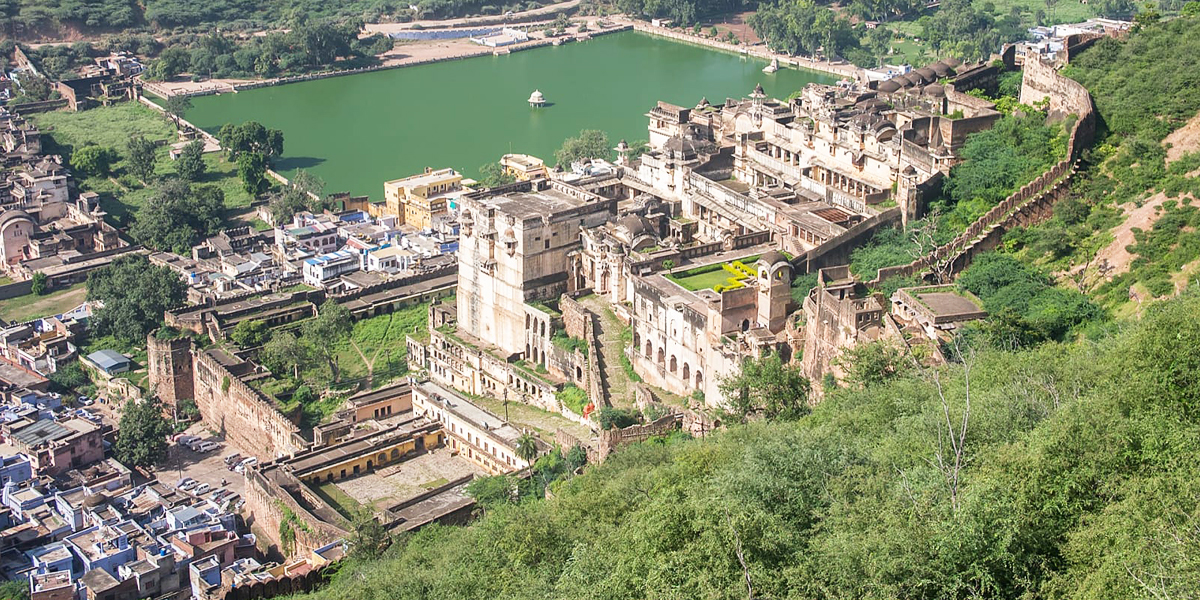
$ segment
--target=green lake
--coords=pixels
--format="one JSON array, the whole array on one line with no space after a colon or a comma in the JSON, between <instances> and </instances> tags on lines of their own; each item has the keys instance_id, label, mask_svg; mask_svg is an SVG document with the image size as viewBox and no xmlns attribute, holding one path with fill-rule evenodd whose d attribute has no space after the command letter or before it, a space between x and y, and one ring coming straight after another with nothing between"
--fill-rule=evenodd
<instances>
[{"instance_id":1,"label":"green lake","mask_svg":"<svg viewBox=\"0 0 1200 600\"><path fill-rule=\"evenodd\" d=\"M194 98L186 119L213 133L224 123L254 120L284 132L285 154L276 167L286 175L301 167L325 179L327 192L348 191L381 199L384 181L418 173L425 167L455 167L469 176L477 175L480 166L510 152L532 154L553 163L553 153L565 139L586 128L605 130L614 146L622 138L631 142L647 138L645 113L659 100L692 107L704 96L716 105L727 97L745 97L760 82L769 96L783 98L810 82L831 83L835 78L818 72L782 68L773 75L761 73L766 62L631 31L594 38L590 41L518 52L503 56L488 56L256 89L238 93ZM542 91L550 105L539 109L530 108L526 100L535 88Z\"/></svg>"}]
</instances>

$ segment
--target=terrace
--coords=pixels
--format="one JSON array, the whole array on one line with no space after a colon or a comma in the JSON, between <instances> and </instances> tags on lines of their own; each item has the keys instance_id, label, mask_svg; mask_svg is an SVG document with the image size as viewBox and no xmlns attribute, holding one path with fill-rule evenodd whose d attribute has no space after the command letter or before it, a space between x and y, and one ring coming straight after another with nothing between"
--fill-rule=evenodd
<instances>
[{"instance_id":1,"label":"terrace","mask_svg":"<svg viewBox=\"0 0 1200 600\"><path fill-rule=\"evenodd\" d=\"M759 257L755 255L740 259L716 263L668 273L663 276L686 289L693 292L708 289L718 292L746 287L745 281L752 280L755 276L753 264Z\"/></svg>"}]
</instances>

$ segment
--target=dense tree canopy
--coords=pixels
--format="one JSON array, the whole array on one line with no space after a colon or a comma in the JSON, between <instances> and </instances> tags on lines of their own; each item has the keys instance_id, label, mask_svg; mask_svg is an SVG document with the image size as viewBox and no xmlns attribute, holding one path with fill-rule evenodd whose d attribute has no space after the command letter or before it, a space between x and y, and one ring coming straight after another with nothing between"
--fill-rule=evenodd
<instances>
[{"instance_id":1,"label":"dense tree canopy","mask_svg":"<svg viewBox=\"0 0 1200 600\"><path fill-rule=\"evenodd\" d=\"M164 460L167 456L169 445L166 437L172 433L172 426L165 416L163 404L156 397L137 400L128 400L122 410L115 448L116 457L125 465L131 467L150 467Z\"/></svg>"},{"instance_id":2,"label":"dense tree canopy","mask_svg":"<svg viewBox=\"0 0 1200 600\"><path fill-rule=\"evenodd\" d=\"M216 233L223 220L224 208L224 192L214 185L192 185L183 180L172 179L160 182L156 187L155 192L139 210L130 231L135 240L149 248L157 250L168 250L183 254L190 254L190 248L201 238Z\"/></svg>"},{"instance_id":3,"label":"dense tree canopy","mask_svg":"<svg viewBox=\"0 0 1200 600\"><path fill-rule=\"evenodd\" d=\"M609 158L612 152L607 135L602 131L585 129L580 132L579 136L566 139L560 149L555 152L555 163L565 169L569 169L572 163L581 160L596 158Z\"/></svg>"},{"instance_id":4,"label":"dense tree canopy","mask_svg":"<svg viewBox=\"0 0 1200 600\"><path fill-rule=\"evenodd\" d=\"M87 300L99 300L104 306L95 312L90 323L90 328L98 335L111 335L127 343L142 343L149 332L162 323L165 310L181 305L184 299L186 287L179 275L166 266L153 266L145 256L136 254L121 257L104 267L94 270L89 274L87 286Z\"/></svg>"}]
</instances>

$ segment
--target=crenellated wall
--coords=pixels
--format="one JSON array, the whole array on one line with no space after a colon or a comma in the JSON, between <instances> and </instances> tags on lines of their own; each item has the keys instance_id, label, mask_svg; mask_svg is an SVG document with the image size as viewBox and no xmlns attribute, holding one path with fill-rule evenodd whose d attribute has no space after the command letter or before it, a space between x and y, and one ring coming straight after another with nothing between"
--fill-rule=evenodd
<instances>
[{"instance_id":1,"label":"crenellated wall","mask_svg":"<svg viewBox=\"0 0 1200 600\"><path fill-rule=\"evenodd\" d=\"M270 400L244 382L213 354L218 351L196 352L193 367L194 375L195 401L205 423L211 428L223 434L226 440L244 454L254 456L264 461L303 450L308 443L299 435L298 427L277 410Z\"/></svg>"},{"instance_id":2,"label":"crenellated wall","mask_svg":"<svg viewBox=\"0 0 1200 600\"><path fill-rule=\"evenodd\" d=\"M1071 119L1066 157L983 215L950 242L933 250L927 255L908 264L880 269L877 279L870 284L876 286L889 277L914 275L936 270L945 276L950 276L969 266L971 259L979 253L996 247L1005 232L1015 226L1035 224L1051 216L1053 204L1068 194L1071 183L1076 175L1078 162L1083 152L1094 140L1096 121L1095 108L1089 93L1081 84L1059 74L1053 64L1040 61L1030 61L1024 64L1020 99L1021 103L1034 104L1049 99L1048 107L1051 119ZM1095 40L1083 39L1079 45L1088 44Z\"/></svg>"}]
</instances>

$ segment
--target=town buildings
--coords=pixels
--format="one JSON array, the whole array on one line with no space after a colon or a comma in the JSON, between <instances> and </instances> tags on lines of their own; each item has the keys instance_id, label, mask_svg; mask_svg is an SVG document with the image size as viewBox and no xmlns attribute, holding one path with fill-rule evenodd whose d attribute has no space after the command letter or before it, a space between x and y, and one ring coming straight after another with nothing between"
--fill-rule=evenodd
<instances>
[{"instance_id":1,"label":"town buildings","mask_svg":"<svg viewBox=\"0 0 1200 600\"><path fill-rule=\"evenodd\" d=\"M450 205L465 191L462 185L463 176L452 168L446 168L435 170L427 168L424 173L386 182L384 188L386 214L399 217L401 225L407 225L420 230L430 229L448 214Z\"/></svg>"}]
</instances>

